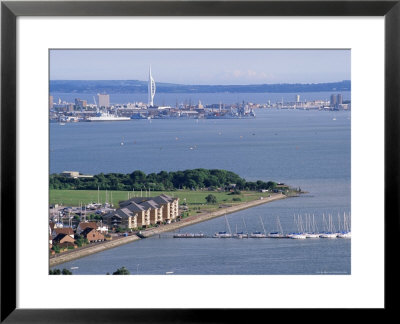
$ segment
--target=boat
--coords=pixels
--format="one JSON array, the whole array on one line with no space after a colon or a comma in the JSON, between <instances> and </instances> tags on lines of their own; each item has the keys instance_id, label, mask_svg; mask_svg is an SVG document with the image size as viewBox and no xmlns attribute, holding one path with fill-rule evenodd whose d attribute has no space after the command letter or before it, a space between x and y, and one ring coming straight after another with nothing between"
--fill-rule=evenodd
<instances>
[{"instance_id":1,"label":"boat","mask_svg":"<svg viewBox=\"0 0 400 324\"><path fill-rule=\"evenodd\" d=\"M349 222L347 219L346 215L344 212L343 227L344 229L338 233L337 232L337 237L340 238L351 238L351 233L350 229Z\"/></svg>"},{"instance_id":2,"label":"boat","mask_svg":"<svg viewBox=\"0 0 400 324\"><path fill-rule=\"evenodd\" d=\"M305 232L306 238L319 238L320 234L318 233L317 232L317 227L315 222L314 213L312 216L312 224L311 221L311 215L307 215L309 216L308 219L306 214L306 234Z\"/></svg>"},{"instance_id":3,"label":"boat","mask_svg":"<svg viewBox=\"0 0 400 324\"><path fill-rule=\"evenodd\" d=\"M216 238L231 238L233 237L228 220L227 221L226 213L225 215L226 227L228 228L229 232L229 233L225 231L221 232L218 232L216 233L211 237Z\"/></svg>"},{"instance_id":4,"label":"boat","mask_svg":"<svg viewBox=\"0 0 400 324\"><path fill-rule=\"evenodd\" d=\"M311 232L313 233L305 233L306 237L309 238L319 238L320 236L320 234L318 233Z\"/></svg>"},{"instance_id":5,"label":"boat","mask_svg":"<svg viewBox=\"0 0 400 324\"><path fill-rule=\"evenodd\" d=\"M279 217L276 218L276 223L278 231L271 232L266 236L269 238L283 238L286 236L283 233L283 232Z\"/></svg>"},{"instance_id":6,"label":"boat","mask_svg":"<svg viewBox=\"0 0 400 324\"><path fill-rule=\"evenodd\" d=\"M269 238L283 238L286 236L282 233L278 232L271 232L266 236Z\"/></svg>"},{"instance_id":7,"label":"boat","mask_svg":"<svg viewBox=\"0 0 400 324\"><path fill-rule=\"evenodd\" d=\"M319 237L322 238L335 238L337 237L337 233L327 232L322 232L324 233L320 233Z\"/></svg>"},{"instance_id":8,"label":"boat","mask_svg":"<svg viewBox=\"0 0 400 324\"><path fill-rule=\"evenodd\" d=\"M267 236L266 234L259 232L255 232L251 233L249 237L252 238L266 238Z\"/></svg>"},{"instance_id":9,"label":"boat","mask_svg":"<svg viewBox=\"0 0 400 324\"><path fill-rule=\"evenodd\" d=\"M232 237L240 239L244 238L248 238L250 236L246 233L242 232L238 232Z\"/></svg>"},{"instance_id":10,"label":"boat","mask_svg":"<svg viewBox=\"0 0 400 324\"><path fill-rule=\"evenodd\" d=\"M294 239L306 239L307 237L305 233L290 233L286 236L289 238Z\"/></svg>"},{"instance_id":11,"label":"boat","mask_svg":"<svg viewBox=\"0 0 400 324\"><path fill-rule=\"evenodd\" d=\"M232 234L228 233L225 231L221 232L219 232L215 233L212 237L215 238L232 238Z\"/></svg>"},{"instance_id":12,"label":"boat","mask_svg":"<svg viewBox=\"0 0 400 324\"><path fill-rule=\"evenodd\" d=\"M332 219L330 213L328 216L328 222L327 222L324 214L323 213L323 218L324 226L325 230L318 236L321 238L336 238L337 236L337 234L333 228L333 226Z\"/></svg>"},{"instance_id":13,"label":"boat","mask_svg":"<svg viewBox=\"0 0 400 324\"><path fill-rule=\"evenodd\" d=\"M120 117L110 113L106 112L107 113L97 113L97 115L92 117L88 117L87 120L87 121L92 122L111 121L127 121L132 120L128 117Z\"/></svg>"},{"instance_id":14,"label":"boat","mask_svg":"<svg viewBox=\"0 0 400 324\"><path fill-rule=\"evenodd\" d=\"M341 232L337 234L337 237L340 238L351 238L351 232Z\"/></svg>"},{"instance_id":15,"label":"boat","mask_svg":"<svg viewBox=\"0 0 400 324\"><path fill-rule=\"evenodd\" d=\"M262 225L264 233L258 232L254 232L250 234L250 238L266 238L267 236L266 232L261 216L260 217L259 216L260 220L260 221Z\"/></svg>"},{"instance_id":16,"label":"boat","mask_svg":"<svg viewBox=\"0 0 400 324\"><path fill-rule=\"evenodd\" d=\"M244 231L238 232L237 228L237 224L236 226L236 233L232 236L235 238L241 239L244 238L248 238L248 234L243 232Z\"/></svg>"}]
</instances>

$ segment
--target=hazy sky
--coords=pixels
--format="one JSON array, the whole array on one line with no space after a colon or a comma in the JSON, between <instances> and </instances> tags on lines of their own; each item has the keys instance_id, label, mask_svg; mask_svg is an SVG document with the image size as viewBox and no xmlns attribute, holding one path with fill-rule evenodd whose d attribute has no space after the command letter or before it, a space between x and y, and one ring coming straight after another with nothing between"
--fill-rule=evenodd
<instances>
[{"instance_id":1,"label":"hazy sky","mask_svg":"<svg viewBox=\"0 0 400 324\"><path fill-rule=\"evenodd\" d=\"M158 82L163 82L185 84L249 84L272 83L309 83L332 82L351 79L350 70L350 50L50 50L50 79L55 80L147 80L149 66L151 65L153 78Z\"/></svg>"}]
</instances>

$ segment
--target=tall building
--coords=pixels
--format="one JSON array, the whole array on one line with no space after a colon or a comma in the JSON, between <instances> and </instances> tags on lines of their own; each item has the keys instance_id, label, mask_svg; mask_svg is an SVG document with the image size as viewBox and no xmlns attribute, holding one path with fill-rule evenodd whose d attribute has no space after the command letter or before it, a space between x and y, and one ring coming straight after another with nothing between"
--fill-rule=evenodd
<instances>
[{"instance_id":1,"label":"tall building","mask_svg":"<svg viewBox=\"0 0 400 324\"><path fill-rule=\"evenodd\" d=\"M105 94L97 94L98 98L98 99L97 103L99 108L102 107L106 107L104 108L110 107L110 104L109 95Z\"/></svg>"},{"instance_id":2,"label":"tall building","mask_svg":"<svg viewBox=\"0 0 400 324\"><path fill-rule=\"evenodd\" d=\"M342 105L343 103L343 101L342 94L337 94L337 103L338 105Z\"/></svg>"},{"instance_id":3,"label":"tall building","mask_svg":"<svg viewBox=\"0 0 400 324\"><path fill-rule=\"evenodd\" d=\"M76 109L80 109L81 110L84 108L86 108L87 102L86 100L82 100L78 98L75 98L75 103Z\"/></svg>"},{"instance_id":4,"label":"tall building","mask_svg":"<svg viewBox=\"0 0 400 324\"><path fill-rule=\"evenodd\" d=\"M296 102L299 103L300 101L300 95L297 94L296 97Z\"/></svg>"},{"instance_id":5,"label":"tall building","mask_svg":"<svg viewBox=\"0 0 400 324\"><path fill-rule=\"evenodd\" d=\"M50 95L49 98L49 109L53 109L53 104L54 106L53 100L53 96Z\"/></svg>"},{"instance_id":6,"label":"tall building","mask_svg":"<svg viewBox=\"0 0 400 324\"><path fill-rule=\"evenodd\" d=\"M156 89L155 82L151 74L151 65L149 68L149 72L148 89L148 106L154 106L154 98Z\"/></svg>"},{"instance_id":7,"label":"tall building","mask_svg":"<svg viewBox=\"0 0 400 324\"><path fill-rule=\"evenodd\" d=\"M337 103L337 96L334 94L332 94L330 98L330 107L336 107Z\"/></svg>"}]
</instances>

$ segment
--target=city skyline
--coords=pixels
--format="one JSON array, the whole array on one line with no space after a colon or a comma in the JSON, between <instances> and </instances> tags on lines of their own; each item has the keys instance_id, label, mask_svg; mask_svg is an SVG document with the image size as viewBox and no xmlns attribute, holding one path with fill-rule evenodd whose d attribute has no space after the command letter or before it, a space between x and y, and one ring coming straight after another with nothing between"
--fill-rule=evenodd
<instances>
[{"instance_id":1,"label":"city skyline","mask_svg":"<svg viewBox=\"0 0 400 324\"><path fill-rule=\"evenodd\" d=\"M351 79L351 50L227 50L50 50L50 80L136 80L147 81L149 65L152 65L152 75L157 82L166 83L203 85L237 85L287 83L315 83L334 82Z\"/></svg>"}]
</instances>

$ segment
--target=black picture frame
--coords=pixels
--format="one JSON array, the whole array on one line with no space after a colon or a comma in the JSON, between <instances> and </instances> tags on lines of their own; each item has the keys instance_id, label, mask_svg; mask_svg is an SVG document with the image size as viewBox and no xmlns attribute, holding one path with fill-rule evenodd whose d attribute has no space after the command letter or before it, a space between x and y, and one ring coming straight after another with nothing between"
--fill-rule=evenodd
<instances>
[{"instance_id":1,"label":"black picture frame","mask_svg":"<svg viewBox=\"0 0 400 324\"><path fill-rule=\"evenodd\" d=\"M399 163L400 147L399 143L400 111L400 0L386 1L320 1L262 1L100 1L2 1L1 6L1 220L1 322L10 323L112 323L141 323L148 322L165 323L169 322L180 323L221 322L234 321L251 311L252 318L266 315L265 310L221 309L210 310L180 309L83 309L76 310L64 309L16 309L16 276L16 229L16 199L16 165L17 161L16 132L16 44L17 40L16 19L20 16L384 16L385 22L385 185L385 311L392 310L396 305L394 290L398 282L394 256L398 256L393 239L399 237L399 183Z\"/></svg>"}]
</instances>

